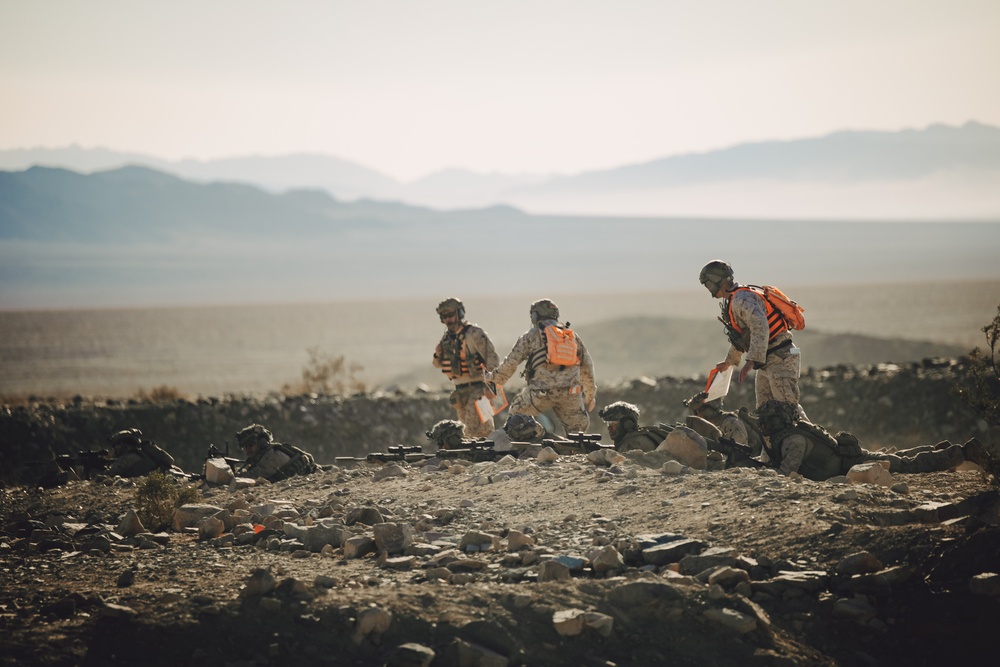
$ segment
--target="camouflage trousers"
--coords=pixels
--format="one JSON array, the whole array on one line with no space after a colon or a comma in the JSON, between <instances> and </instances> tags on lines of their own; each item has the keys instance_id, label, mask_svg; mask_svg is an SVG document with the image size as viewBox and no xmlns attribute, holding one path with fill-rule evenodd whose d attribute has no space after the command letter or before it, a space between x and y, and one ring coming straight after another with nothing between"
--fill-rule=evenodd
<instances>
[{"instance_id":1,"label":"camouflage trousers","mask_svg":"<svg viewBox=\"0 0 1000 667\"><path fill-rule=\"evenodd\" d=\"M866 452L862 461L874 461L881 460L890 462L890 473L901 473L905 474L935 472L947 470L957 466L966 460L961 445L952 445L939 450L932 449L927 452L924 447L919 447L892 454L877 452ZM911 453L917 450L925 450L919 451L913 455L900 455L907 453Z\"/></svg>"},{"instance_id":2,"label":"camouflage trousers","mask_svg":"<svg viewBox=\"0 0 1000 667\"><path fill-rule=\"evenodd\" d=\"M765 402L769 400L776 400L796 405L799 418L809 420L800 403L799 379L801 370L801 359L798 348L792 346L767 355L765 367L756 370L755 384L756 404L758 408Z\"/></svg>"},{"instance_id":3,"label":"camouflage trousers","mask_svg":"<svg viewBox=\"0 0 1000 667\"><path fill-rule=\"evenodd\" d=\"M533 389L529 386L523 390L510 402L509 415L522 414L536 416L545 411L551 409L555 416L563 426L567 433L574 432L586 432L589 427L590 419L583 400L583 395L579 387L571 388L545 389Z\"/></svg>"},{"instance_id":4,"label":"camouflage trousers","mask_svg":"<svg viewBox=\"0 0 1000 667\"><path fill-rule=\"evenodd\" d=\"M455 411L457 420L465 425L465 437L470 438L488 437L494 430L494 421L491 416L486 422L481 421L474 402L483 396L484 387L483 383L472 383L468 385L463 385L456 388L450 395L450 403Z\"/></svg>"}]
</instances>

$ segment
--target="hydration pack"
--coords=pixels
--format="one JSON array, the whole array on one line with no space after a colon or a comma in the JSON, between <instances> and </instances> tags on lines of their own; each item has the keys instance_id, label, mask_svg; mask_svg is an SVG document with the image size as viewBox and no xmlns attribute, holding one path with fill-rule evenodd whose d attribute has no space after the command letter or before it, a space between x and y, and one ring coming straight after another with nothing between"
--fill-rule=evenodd
<instances>
[{"instance_id":1,"label":"hydration pack","mask_svg":"<svg viewBox=\"0 0 1000 667\"><path fill-rule=\"evenodd\" d=\"M546 343L546 360L548 364L564 366L579 365L578 347L575 334L569 327L569 322L563 327L553 324L545 327L544 332Z\"/></svg>"},{"instance_id":2,"label":"hydration pack","mask_svg":"<svg viewBox=\"0 0 1000 667\"><path fill-rule=\"evenodd\" d=\"M777 287L768 285L763 286L749 285L748 287L757 291L780 313L786 324L791 330L801 330L805 328L804 309Z\"/></svg>"}]
</instances>

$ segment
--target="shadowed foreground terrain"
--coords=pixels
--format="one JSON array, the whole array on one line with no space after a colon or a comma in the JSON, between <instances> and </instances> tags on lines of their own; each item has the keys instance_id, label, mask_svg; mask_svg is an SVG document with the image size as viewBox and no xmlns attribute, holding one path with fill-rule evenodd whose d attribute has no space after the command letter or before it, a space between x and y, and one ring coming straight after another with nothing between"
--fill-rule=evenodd
<instances>
[{"instance_id":1,"label":"shadowed foreground terrain","mask_svg":"<svg viewBox=\"0 0 1000 667\"><path fill-rule=\"evenodd\" d=\"M274 484L218 486L188 484L201 505L177 512L168 526L138 526L129 512L139 507L134 481L96 478L49 490L11 484L0 495L1 664L71 665L196 664L255 665L316 664L401 665L816 665L972 664L995 651L995 623L1000 614L1000 496L991 478L971 463L949 472L895 476L891 486L793 480L768 470L695 471L653 452L605 460L585 455L475 463L459 461L378 465L363 463ZM159 408L158 436L173 451L182 449L180 418L201 419L217 431L266 415L300 427L290 440L319 452L321 463L348 449L379 449L402 438L395 429L448 414L443 395L326 400L321 397L219 401ZM841 414L837 428L914 440L913 426L943 421L930 406L948 410L948 428L996 446L996 434L947 396L957 364L943 361L901 367L827 369L805 378L803 394L819 397L806 407L817 418ZM5 408L0 423L0 447L10 476L13 448L30 444L58 451L123 421L144 426L153 406L81 404ZM680 396L692 394L698 383L666 379L633 381L601 390L607 401L624 398L643 405L643 422L674 419ZM383 416L378 442L329 436L365 423L370 410ZM748 387L736 387L730 401L738 406Z\"/></svg>"}]
</instances>

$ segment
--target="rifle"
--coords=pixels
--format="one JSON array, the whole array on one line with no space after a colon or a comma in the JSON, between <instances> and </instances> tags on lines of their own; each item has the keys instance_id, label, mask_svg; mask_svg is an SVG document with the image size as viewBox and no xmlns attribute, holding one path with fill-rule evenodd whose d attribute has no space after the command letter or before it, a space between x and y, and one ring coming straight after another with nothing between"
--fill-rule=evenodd
<instances>
[{"instance_id":1,"label":"rifle","mask_svg":"<svg viewBox=\"0 0 1000 667\"><path fill-rule=\"evenodd\" d=\"M434 457L434 455L428 453L424 453L421 446L417 445L396 445L394 446L389 446L386 453L376 452L367 454L365 458L369 462L373 462L384 463L392 461L401 461L410 462L426 460Z\"/></svg>"},{"instance_id":2,"label":"rifle","mask_svg":"<svg viewBox=\"0 0 1000 667\"><path fill-rule=\"evenodd\" d=\"M567 435L567 440L547 438L542 440L542 445L552 447L559 455L570 455L584 453L588 453L602 449L614 449L614 445L610 444L601 444L601 434L588 434L580 432L572 432Z\"/></svg>"},{"instance_id":3,"label":"rifle","mask_svg":"<svg viewBox=\"0 0 1000 667\"><path fill-rule=\"evenodd\" d=\"M772 466L753 457L752 449L747 445L740 444L731 439L723 437L717 441L706 439L710 450L719 452L726 456L726 468L738 467L767 468Z\"/></svg>"},{"instance_id":4,"label":"rifle","mask_svg":"<svg viewBox=\"0 0 1000 667\"><path fill-rule=\"evenodd\" d=\"M229 444L227 439L226 442L226 448L224 452L219 449L215 444L210 444L206 454L206 460L212 458L219 458L224 459L229 466L235 472L239 465L243 463L241 459L229 457Z\"/></svg>"},{"instance_id":5,"label":"rifle","mask_svg":"<svg viewBox=\"0 0 1000 667\"><path fill-rule=\"evenodd\" d=\"M336 457L335 461L337 465L348 465L357 462L379 463L384 464L392 461L411 462L416 462L432 458L436 455L423 452L420 445L396 445L387 447L388 452L371 452L361 457L352 457L348 456Z\"/></svg>"},{"instance_id":6,"label":"rifle","mask_svg":"<svg viewBox=\"0 0 1000 667\"><path fill-rule=\"evenodd\" d=\"M56 456L55 462L61 471L67 472L78 467L82 467L83 471L82 479L91 479L94 473L104 471L113 463L113 459L109 457L109 449L96 450L98 451L88 450L80 451L74 454L65 454Z\"/></svg>"},{"instance_id":7,"label":"rifle","mask_svg":"<svg viewBox=\"0 0 1000 667\"><path fill-rule=\"evenodd\" d=\"M443 459L460 459L469 460L474 462L493 461L501 458L509 454L516 455L517 451L501 451L495 450L493 441L471 441L464 447L445 449L439 449L436 456ZM463 444L467 443L463 439Z\"/></svg>"}]
</instances>

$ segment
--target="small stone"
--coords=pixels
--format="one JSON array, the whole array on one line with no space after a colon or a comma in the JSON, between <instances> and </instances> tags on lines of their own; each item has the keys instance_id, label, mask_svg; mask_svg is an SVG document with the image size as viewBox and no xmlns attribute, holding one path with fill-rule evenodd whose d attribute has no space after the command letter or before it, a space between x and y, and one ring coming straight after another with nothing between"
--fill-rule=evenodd
<instances>
[{"instance_id":1,"label":"small stone","mask_svg":"<svg viewBox=\"0 0 1000 667\"><path fill-rule=\"evenodd\" d=\"M579 609L559 610L553 614L553 624L558 634L562 636L574 636L578 635L583 631L584 625L584 611Z\"/></svg>"},{"instance_id":2,"label":"small stone","mask_svg":"<svg viewBox=\"0 0 1000 667\"><path fill-rule=\"evenodd\" d=\"M361 611L358 615L355 624L355 631L353 637L354 644L359 644L367 637L372 634L381 634L387 631L391 624L393 616L391 612L377 607L370 607Z\"/></svg>"},{"instance_id":3,"label":"small stone","mask_svg":"<svg viewBox=\"0 0 1000 667\"><path fill-rule=\"evenodd\" d=\"M868 552L864 551L848 555L838 563L835 569L838 574L850 576L857 574L865 574L879 571L884 567L883 563L876 557Z\"/></svg>"},{"instance_id":4,"label":"small stone","mask_svg":"<svg viewBox=\"0 0 1000 667\"><path fill-rule=\"evenodd\" d=\"M399 646L391 655L384 665L387 667L429 667L436 655L435 651L428 647L417 643L406 643Z\"/></svg>"},{"instance_id":5,"label":"small stone","mask_svg":"<svg viewBox=\"0 0 1000 667\"><path fill-rule=\"evenodd\" d=\"M552 464L559 460L559 456L553 448L547 446L540 449L536 458L536 461L540 464Z\"/></svg>"},{"instance_id":6,"label":"small stone","mask_svg":"<svg viewBox=\"0 0 1000 667\"><path fill-rule=\"evenodd\" d=\"M859 484L864 483L890 487L895 483L893 478L889 471L889 461L873 461L855 465L848 471L847 476L853 483Z\"/></svg>"},{"instance_id":7,"label":"small stone","mask_svg":"<svg viewBox=\"0 0 1000 667\"><path fill-rule=\"evenodd\" d=\"M538 582L551 581L567 581L571 579L570 568L564 564L554 560L549 560L544 562L539 566L538 573Z\"/></svg>"},{"instance_id":8,"label":"small stone","mask_svg":"<svg viewBox=\"0 0 1000 667\"><path fill-rule=\"evenodd\" d=\"M726 627L731 629L740 634L745 634L756 629L757 625L757 620L751 616L735 610L727 608L712 608L704 612L705 617L721 624Z\"/></svg>"},{"instance_id":9,"label":"small stone","mask_svg":"<svg viewBox=\"0 0 1000 667\"><path fill-rule=\"evenodd\" d=\"M1000 574L990 572L978 574L970 580L970 592L977 595L995 596L1000 596Z\"/></svg>"},{"instance_id":10,"label":"small stone","mask_svg":"<svg viewBox=\"0 0 1000 667\"><path fill-rule=\"evenodd\" d=\"M535 544L535 540L531 537L517 530L509 530L507 535L508 547L508 551L512 552L533 547Z\"/></svg>"},{"instance_id":11,"label":"small stone","mask_svg":"<svg viewBox=\"0 0 1000 667\"><path fill-rule=\"evenodd\" d=\"M122 519L115 530L116 533L124 537L133 537L140 533L146 532L138 516L134 510L129 510Z\"/></svg>"}]
</instances>

